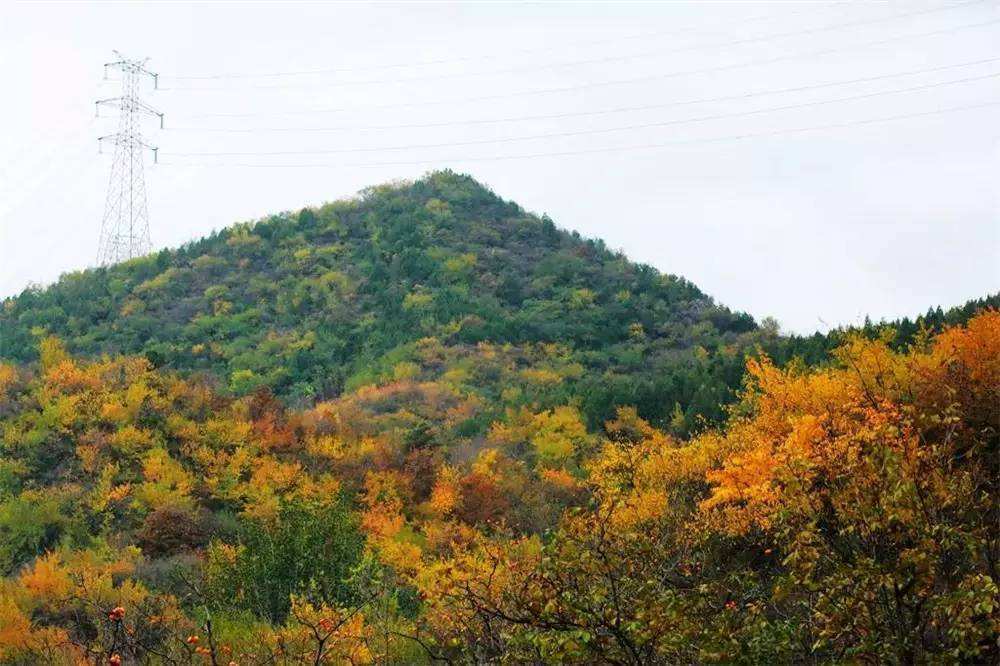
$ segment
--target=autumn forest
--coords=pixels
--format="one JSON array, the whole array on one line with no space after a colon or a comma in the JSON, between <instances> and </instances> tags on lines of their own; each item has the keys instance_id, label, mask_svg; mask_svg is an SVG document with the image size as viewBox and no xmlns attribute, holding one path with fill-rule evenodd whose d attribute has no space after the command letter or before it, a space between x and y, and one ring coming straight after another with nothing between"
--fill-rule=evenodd
<instances>
[{"instance_id":1,"label":"autumn forest","mask_svg":"<svg viewBox=\"0 0 1000 666\"><path fill-rule=\"evenodd\" d=\"M1000 294L918 317L800 336L783 334L776 323L725 308L682 277L664 274L500 198L472 178L447 171L365 190L352 199L231 226L199 241L109 267L80 271L2 301L0 314L0 664L195 664L241 666L291 664L574 664L999 663L1000 643Z\"/></svg>"}]
</instances>

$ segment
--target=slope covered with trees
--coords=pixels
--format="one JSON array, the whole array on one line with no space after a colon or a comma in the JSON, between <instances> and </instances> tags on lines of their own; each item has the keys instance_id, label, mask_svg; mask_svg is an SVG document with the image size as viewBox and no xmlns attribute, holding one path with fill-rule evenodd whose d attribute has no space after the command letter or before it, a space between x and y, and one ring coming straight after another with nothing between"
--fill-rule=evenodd
<instances>
[{"instance_id":1,"label":"slope covered with trees","mask_svg":"<svg viewBox=\"0 0 1000 666\"><path fill-rule=\"evenodd\" d=\"M995 663L1000 629L1000 320L995 296L919 319L807 337L788 337L719 306L686 281L637 264L506 203L467 177L440 172L415 183L374 188L354 200L230 228L198 243L114 267L64 276L56 285L6 300L0 314L0 510L0 663L106 664L733 663Z\"/></svg>"},{"instance_id":2,"label":"slope covered with trees","mask_svg":"<svg viewBox=\"0 0 1000 666\"><path fill-rule=\"evenodd\" d=\"M156 367L209 372L221 380L223 390L242 396L264 385L298 406L413 369L421 342L432 338L461 356L474 356L479 342L516 346L526 353L557 356L569 370L559 379L565 394L577 396L592 426L611 416L616 405L637 404L646 418L667 419L678 406L688 428L697 414L719 419L719 403L731 400L740 380L743 353L757 343L753 318L721 308L689 282L631 262L598 241L584 240L499 198L468 177L440 171L414 183L370 188L357 198L232 227L175 251L169 250L109 268L69 274L48 289L33 289L6 301L0 312L0 357L21 361L35 359L39 335L56 334L76 354L129 353L145 355Z\"/></svg>"},{"instance_id":3,"label":"slope covered with trees","mask_svg":"<svg viewBox=\"0 0 1000 666\"><path fill-rule=\"evenodd\" d=\"M573 405L510 411L479 437L464 436L461 424L480 407L478 397L454 384L407 379L362 389L303 411L291 411L264 390L240 399L217 395L207 383L151 367L143 357L73 360L54 337L43 339L37 366L0 365L0 568L0 661L16 664L120 664L617 663L996 663L1000 618L1000 436L1000 313L986 311L960 326L896 352L887 343L853 336L825 369L779 368L765 357L748 363L747 387L724 427L679 440L624 408L598 432L587 431ZM485 352L504 366L502 350Z\"/></svg>"},{"instance_id":4,"label":"slope covered with trees","mask_svg":"<svg viewBox=\"0 0 1000 666\"><path fill-rule=\"evenodd\" d=\"M824 362L846 331L808 337L778 337L774 325L759 328L750 316L720 307L688 281L633 263L594 240L585 240L504 201L467 176L438 171L415 183L372 187L353 199L231 227L200 241L115 266L65 275L52 287L29 289L0 306L0 358L23 362L36 359L39 339L56 334L74 355L143 354L155 367L212 374L222 392L240 396L265 386L291 405L302 406L411 372L425 378L462 374L494 405L517 407L541 399L546 405L574 400L591 428L612 417L617 406L632 405L649 421L688 433L703 420L715 424L724 416L721 406L734 401L742 377L743 357L761 347L782 364L797 355L812 363ZM560 376L536 377L525 399L500 399L501 388L493 376L467 371L478 362L481 343L507 346L511 364L547 368ZM932 311L917 321L891 322L905 345L922 326L962 323L980 307L1000 305L1000 294L946 313ZM447 349L448 363L422 364L420 349L434 343ZM867 326L866 334L875 336L879 327Z\"/></svg>"}]
</instances>

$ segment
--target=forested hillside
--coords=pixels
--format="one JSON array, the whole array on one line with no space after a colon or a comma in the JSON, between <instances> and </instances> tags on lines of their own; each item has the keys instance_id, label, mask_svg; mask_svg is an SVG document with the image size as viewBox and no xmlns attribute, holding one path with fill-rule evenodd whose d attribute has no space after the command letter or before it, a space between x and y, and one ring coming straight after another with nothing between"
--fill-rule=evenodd
<instances>
[{"instance_id":1,"label":"forested hillside","mask_svg":"<svg viewBox=\"0 0 1000 666\"><path fill-rule=\"evenodd\" d=\"M678 406L689 427L697 414L719 419L718 403L730 401L742 375L743 354L758 342L752 317L719 306L687 281L632 262L597 241L584 240L495 196L470 178L442 171L412 184L371 188L355 199L233 227L175 251L168 250L121 265L67 275L47 290L30 290L6 302L0 313L0 357L21 361L35 359L40 334L58 335L71 352L95 357L103 353L142 353L158 368L208 371L221 380L223 390L242 396L264 385L297 406L392 377L461 375L496 398L497 382L475 371L481 343L512 346L510 363L532 366L539 374L527 389L561 403L573 394L593 426L611 416L615 405L636 404L647 419L669 417ZM431 343L447 348L448 360L422 365L420 349Z\"/></svg>"},{"instance_id":2,"label":"forested hillside","mask_svg":"<svg viewBox=\"0 0 1000 666\"><path fill-rule=\"evenodd\" d=\"M661 274L506 203L470 179L444 171L414 183L374 188L351 200L230 228L197 243L110 268L81 272L3 302L0 324L0 664L354 664L997 663L1000 650L1000 318L997 295L911 320L797 338L720 306L681 278Z\"/></svg>"},{"instance_id":3,"label":"forested hillside","mask_svg":"<svg viewBox=\"0 0 1000 666\"><path fill-rule=\"evenodd\" d=\"M989 311L901 352L860 336L847 340L828 369L780 369L766 359L749 362L747 389L725 427L683 441L653 427L625 407L599 432L588 432L573 406L510 411L481 437L468 438L462 426L482 406L481 399L450 383L400 379L294 412L264 391L237 400L216 394L207 383L155 369L142 357L73 360L54 337L42 339L38 366L0 365L0 569L0 661L13 664L122 664L717 663L996 663L1000 630L1000 483L1000 313ZM499 348L480 351L502 373L509 360ZM442 354L432 343L424 360Z\"/></svg>"},{"instance_id":4,"label":"forested hillside","mask_svg":"<svg viewBox=\"0 0 1000 666\"><path fill-rule=\"evenodd\" d=\"M750 316L720 307L688 281L630 261L598 240L584 240L503 200L467 176L438 171L415 183L372 187L354 199L230 227L201 241L112 267L67 274L50 288L27 290L0 307L0 357L23 363L37 358L38 341L45 335L57 335L72 353L94 357L104 354L142 354L157 368L211 373L221 392L240 396L265 386L292 406L306 406L364 386L401 378L456 381L478 391L494 411L480 419L480 428L508 407L575 403L591 428L598 427L621 405L636 406L642 417L687 433L704 421L718 423L741 383L744 357L761 347L782 364L796 355L813 364L824 362L846 332L779 339L773 326L760 330ZM920 326L962 323L980 307L1000 305L1000 294L949 312L929 312L926 322L893 322L899 345L909 342ZM481 369L494 346L504 354L505 376ZM427 347L440 348L440 357L428 358Z\"/></svg>"}]
</instances>

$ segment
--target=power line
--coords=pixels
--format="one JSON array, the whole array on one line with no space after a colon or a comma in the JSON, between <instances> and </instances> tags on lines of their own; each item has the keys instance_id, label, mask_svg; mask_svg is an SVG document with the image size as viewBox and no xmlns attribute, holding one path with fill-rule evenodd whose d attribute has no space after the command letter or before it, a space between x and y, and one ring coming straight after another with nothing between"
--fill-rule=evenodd
<instances>
[{"instance_id":1,"label":"power line","mask_svg":"<svg viewBox=\"0 0 1000 666\"><path fill-rule=\"evenodd\" d=\"M740 117L865 99L887 95L908 93L1000 77L1000 71L989 74L903 88L860 94L825 100L818 100L752 110L718 114L689 118L596 129L590 129L467 141L427 144L362 148L347 148L322 150L280 151L240 151L218 152L173 152L164 154L174 157L278 156L289 155L317 155L407 150L466 146L591 135L656 128Z\"/></svg>"},{"instance_id":2,"label":"power line","mask_svg":"<svg viewBox=\"0 0 1000 666\"><path fill-rule=\"evenodd\" d=\"M573 42L568 44L522 49L513 49L498 53L450 58L350 67L282 71L263 73L229 73L202 75L162 75L162 79L177 80L213 80L267 78L344 73L453 64L504 57L514 54L530 54L551 51L567 47L576 47L677 35L686 35L698 30L698 25L679 29ZM793 12L785 12L781 14L768 14L715 24L715 27L724 27L765 21L814 13L816 9L811 8ZM841 0L829 4L853 4L856 0Z\"/></svg>"},{"instance_id":3,"label":"power line","mask_svg":"<svg viewBox=\"0 0 1000 666\"><path fill-rule=\"evenodd\" d=\"M376 131L399 129L421 129L467 125L477 125L527 121L564 119L660 109L671 107L739 100L763 96L815 90L830 87L872 82L892 78L925 74L990 63L1000 61L1000 57L995 57L925 68L888 73L866 77L775 89L762 90L730 95L675 101L653 104L619 107L601 110L568 112L482 119L457 119L425 123L413 123L389 125L315 127L269 127L247 128L185 127L167 128L171 131L210 132L219 133L298 132Z\"/></svg>"},{"instance_id":4,"label":"power line","mask_svg":"<svg viewBox=\"0 0 1000 666\"><path fill-rule=\"evenodd\" d=\"M457 99L434 100L376 105L270 112L211 113L186 116L192 118L226 117L230 118L343 112L355 110L373 110L446 105L571 92L611 86L644 83L678 77L722 72L795 60L801 58L810 58L889 44L899 41L944 35L967 29L975 29L1000 23L1000 18L955 26L929 31L896 36L850 45L789 54L761 59L753 59L736 63L669 72L625 79L617 79L552 88L526 90Z\"/></svg>"},{"instance_id":5,"label":"power line","mask_svg":"<svg viewBox=\"0 0 1000 666\"><path fill-rule=\"evenodd\" d=\"M664 142L579 150L499 156L452 158L451 162L475 162L504 161L550 157L573 156L655 149L675 146L736 141L835 129L843 129L886 122L932 116L986 108L1000 105L1000 99L982 103L950 107L928 111L855 120L847 122L754 133L740 134ZM324 164L317 163L289 164L243 163L186 163L160 162L166 166L203 167L278 168L330 168L394 166L440 164L442 159L425 159L421 160Z\"/></svg>"},{"instance_id":6,"label":"power line","mask_svg":"<svg viewBox=\"0 0 1000 666\"><path fill-rule=\"evenodd\" d=\"M950 10L985 1L983 0L966 0L960 3L873 19L836 24L807 29L768 34L715 43L699 44L667 49L660 49L646 52L557 63L535 64L495 70L463 72L396 79L378 79L363 81L304 84L262 85L236 88L228 87L168 87L159 89L166 91L197 91L220 90L226 91L279 89L324 88L432 81L466 78L539 71L539 70L626 61L638 58L701 50L716 49L796 36L802 36L842 29L865 26Z\"/></svg>"}]
</instances>

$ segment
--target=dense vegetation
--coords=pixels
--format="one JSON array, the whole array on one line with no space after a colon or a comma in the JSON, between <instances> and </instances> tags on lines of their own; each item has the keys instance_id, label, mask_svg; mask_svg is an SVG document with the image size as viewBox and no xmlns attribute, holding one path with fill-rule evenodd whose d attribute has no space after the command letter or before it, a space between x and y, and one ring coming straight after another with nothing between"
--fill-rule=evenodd
<instances>
[{"instance_id":1,"label":"dense vegetation","mask_svg":"<svg viewBox=\"0 0 1000 666\"><path fill-rule=\"evenodd\" d=\"M716 305L688 282L639 265L502 201L467 177L440 172L414 184L373 188L356 199L229 229L197 243L118 266L68 275L52 287L5 300L0 320L0 444L0 664L597 663L998 662L1000 656L1000 325L997 295L912 321L791 338Z\"/></svg>"},{"instance_id":2,"label":"dense vegetation","mask_svg":"<svg viewBox=\"0 0 1000 666\"><path fill-rule=\"evenodd\" d=\"M479 343L508 346L511 364L558 370L559 380L539 378L525 395L502 397L495 376L468 376L496 412L532 403L555 405L574 400L592 429L613 416L617 406L634 405L642 417L686 434L702 421L718 424L740 385L745 355L761 347L781 364L798 355L810 363L823 362L843 337L843 331L803 338L778 338L776 323L759 328L750 316L722 308L687 281L629 261L597 240L584 240L501 199L468 177L440 171L414 183L370 188L355 199L231 227L198 242L111 267L68 274L48 289L33 288L5 301L0 309L0 358L23 362L36 359L39 338L57 334L75 355L140 354L161 368L207 372L220 380L220 392L245 396L263 385L298 408L391 377L416 372L426 378L458 373L480 353ZM932 311L918 321L893 322L899 344L908 343L921 326L961 323L980 307L1000 305L1000 294L946 313ZM447 348L448 364L420 367L420 348L429 341Z\"/></svg>"},{"instance_id":3,"label":"dense vegetation","mask_svg":"<svg viewBox=\"0 0 1000 666\"><path fill-rule=\"evenodd\" d=\"M235 400L134 357L74 361L55 338L43 339L38 367L0 366L0 417L3 429L0 492L0 656L5 663L462 663L782 663L816 661L996 663L1000 628L1000 313L990 311L897 353L884 342L852 337L826 369L779 368L766 358L749 362L747 387L725 426L683 441L651 426L626 407L599 433L589 432L573 406L509 412L482 437L468 438L460 427L479 407L478 398L449 383L399 379L292 412L265 390ZM495 348L483 357L504 359Z\"/></svg>"},{"instance_id":4,"label":"dense vegetation","mask_svg":"<svg viewBox=\"0 0 1000 666\"><path fill-rule=\"evenodd\" d=\"M211 371L234 395L245 395L264 385L299 407L409 369L421 341L430 338L465 356L475 355L478 342L516 345L528 354L544 353L574 367L558 400L577 395L592 426L611 416L615 404L638 404L649 419L668 416L677 404L691 423L696 413L721 418L718 403L730 400L742 374L742 354L755 343L742 335L757 328L751 317L719 307L689 282L628 261L598 241L582 240L496 196L470 178L443 171L409 185L373 187L351 200L233 227L175 251L165 251L121 265L67 275L48 290L29 290L6 302L0 317L0 357L23 361L34 359L39 333L57 334L74 354L133 353L145 355L158 368ZM552 342L560 348L537 348Z\"/></svg>"}]
</instances>

